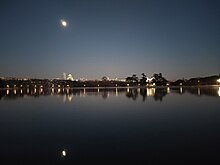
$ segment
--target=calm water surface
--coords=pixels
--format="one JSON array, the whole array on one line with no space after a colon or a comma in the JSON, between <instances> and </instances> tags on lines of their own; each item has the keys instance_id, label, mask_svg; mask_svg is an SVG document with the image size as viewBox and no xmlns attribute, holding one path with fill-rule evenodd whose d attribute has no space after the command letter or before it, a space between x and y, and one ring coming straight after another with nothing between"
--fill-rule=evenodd
<instances>
[{"instance_id":1,"label":"calm water surface","mask_svg":"<svg viewBox=\"0 0 220 165\"><path fill-rule=\"evenodd\" d=\"M202 163L213 164L220 164L220 160L219 156L220 150L220 87L202 87L200 88L104 88L60 89L51 89L45 90L41 89L3 90L0 91L0 164L91 164L173 164L198 164Z\"/></svg>"}]
</instances>

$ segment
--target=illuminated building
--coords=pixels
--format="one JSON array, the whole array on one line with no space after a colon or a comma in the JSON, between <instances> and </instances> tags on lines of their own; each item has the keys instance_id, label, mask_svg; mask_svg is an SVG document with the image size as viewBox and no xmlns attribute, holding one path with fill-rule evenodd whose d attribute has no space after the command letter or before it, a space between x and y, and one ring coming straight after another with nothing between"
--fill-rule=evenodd
<instances>
[{"instance_id":1,"label":"illuminated building","mask_svg":"<svg viewBox=\"0 0 220 165\"><path fill-rule=\"evenodd\" d=\"M63 77L65 81L67 78L66 73L63 73Z\"/></svg>"},{"instance_id":2,"label":"illuminated building","mask_svg":"<svg viewBox=\"0 0 220 165\"><path fill-rule=\"evenodd\" d=\"M66 79L69 80L74 81L73 76L70 74L69 73Z\"/></svg>"}]
</instances>

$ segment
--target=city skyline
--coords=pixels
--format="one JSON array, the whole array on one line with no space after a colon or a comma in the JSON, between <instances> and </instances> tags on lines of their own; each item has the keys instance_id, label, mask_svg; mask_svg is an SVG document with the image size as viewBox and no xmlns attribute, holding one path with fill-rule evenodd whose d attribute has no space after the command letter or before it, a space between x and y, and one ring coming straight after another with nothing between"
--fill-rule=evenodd
<instances>
[{"instance_id":1,"label":"city skyline","mask_svg":"<svg viewBox=\"0 0 220 165\"><path fill-rule=\"evenodd\" d=\"M171 0L165 1L159 0L155 1L151 0L146 1L142 0L124 0L118 1L114 0L106 1L97 0L93 1L68 1L70 0L62 1L57 0L51 1L22 1L6 0L0 2L0 16L2 23L0 29L0 76L13 77L24 77L51 78L62 77L63 72L70 73L76 78L84 77L90 79L99 79L104 76L113 77L125 77L135 74L139 75L144 72L148 77L155 73L161 73L170 80L202 76L219 75L220 47L220 21L219 1L211 0L192 0L178 1Z\"/></svg>"}]
</instances>

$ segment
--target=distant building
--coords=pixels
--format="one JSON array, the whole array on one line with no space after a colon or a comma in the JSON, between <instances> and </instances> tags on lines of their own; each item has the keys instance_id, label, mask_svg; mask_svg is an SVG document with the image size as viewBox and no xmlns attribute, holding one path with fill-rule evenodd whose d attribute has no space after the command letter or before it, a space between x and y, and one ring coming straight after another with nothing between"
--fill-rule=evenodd
<instances>
[{"instance_id":1,"label":"distant building","mask_svg":"<svg viewBox=\"0 0 220 165\"><path fill-rule=\"evenodd\" d=\"M74 79L72 75L73 74L69 74L67 75L64 71L63 76L64 81L65 80L69 80L74 81Z\"/></svg>"},{"instance_id":2,"label":"distant building","mask_svg":"<svg viewBox=\"0 0 220 165\"><path fill-rule=\"evenodd\" d=\"M66 79L67 80L75 81L74 80L74 79L72 75L70 74L69 73Z\"/></svg>"},{"instance_id":3,"label":"distant building","mask_svg":"<svg viewBox=\"0 0 220 165\"><path fill-rule=\"evenodd\" d=\"M66 73L63 73L63 79L66 80L67 78Z\"/></svg>"}]
</instances>

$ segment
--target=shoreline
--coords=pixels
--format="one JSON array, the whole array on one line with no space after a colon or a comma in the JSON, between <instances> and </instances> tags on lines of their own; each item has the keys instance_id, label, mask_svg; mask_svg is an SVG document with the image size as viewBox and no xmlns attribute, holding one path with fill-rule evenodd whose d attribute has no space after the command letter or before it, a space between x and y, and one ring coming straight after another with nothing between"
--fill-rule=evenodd
<instances>
[{"instance_id":1,"label":"shoreline","mask_svg":"<svg viewBox=\"0 0 220 165\"><path fill-rule=\"evenodd\" d=\"M28 89L41 89L39 88L46 89L86 89L84 88L89 89L109 89L122 88L120 89L127 88L139 88L143 89L150 88L160 89L171 88L196 88L213 87L220 87L220 85L197 85L187 86L181 85L183 86L93 86L77 87L22 87L6 88L0 88L0 90L11 90Z\"/></svg>"}]
</instances>

